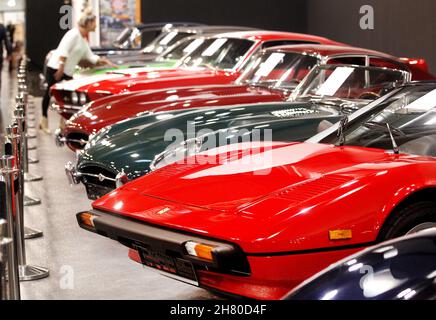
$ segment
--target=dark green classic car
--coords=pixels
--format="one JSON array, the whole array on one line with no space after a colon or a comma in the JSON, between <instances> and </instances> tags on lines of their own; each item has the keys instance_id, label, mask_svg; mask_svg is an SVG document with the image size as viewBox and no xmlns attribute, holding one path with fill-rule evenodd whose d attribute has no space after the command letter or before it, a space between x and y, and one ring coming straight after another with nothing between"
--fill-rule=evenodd
<instances>
[{"instance_id":1,"label":"dark green classic car","mask_svg":"<svg viewBox=\"0 0 436 320\"><path fill-rule=\"evenodd\" d=\"M158 167L162 166L161 158L173 153L177 153L182 149L182 155L188 156L215 147L236 143L242 141L303 141L337 122L345 115L352 113L397 85L408 81L411 76L407 72L382 68L341 65L326 65L315 67L296 89L289 102L252 104L211 108L204 108L149 114L126 120L104 129L91 138L84 150L78 154L77 166L69 162L66 166L66 173L72 183L84 183L89 199L96 199L129 181L148 173L152 163Z\"/></svg>"}]
</instances>

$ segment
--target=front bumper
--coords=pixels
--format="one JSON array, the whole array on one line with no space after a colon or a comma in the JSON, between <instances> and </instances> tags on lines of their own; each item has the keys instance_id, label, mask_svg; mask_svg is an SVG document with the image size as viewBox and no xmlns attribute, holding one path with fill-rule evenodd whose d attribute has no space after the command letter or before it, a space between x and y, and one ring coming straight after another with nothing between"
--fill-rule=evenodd
<instances>
[{"instance_id":1,"label":"front bumper","mask_svg":"<svg viewBox=\"0 0 436 320\"><path fill-rule=\"evenodd\" d=\"M81 217L82 212L77 214L77 219L79 226L88 231L96 233L114 240L134 250L145 249L149 255L158 256L154 269L162 272L166 275L188 283L192 283L191 279L181 277L177 269L172 272L166 270L173 268L176 269L177 262L184 261L192 265L195 274L200 270L213 270L220 273L243 277L248 277L250 274L250 268L246 257L243 252L237 245L217 240L206 239L195 235L187 234L151 225L143 222L118 215L95 210L84 213L94 215L93 222L93 228L83 223ZM186 247L187 242L204 243L215 248L213 254L213 260L207 260L188 254ZM199 279L195 275L194 278Z\"/></svg>"},{"instance_id":2,"label":"front bumper","mask_svg":"<svg viewBox=\"0 0 436 320\"><path fill-rule=\"evenodd\" d=\"M265 254L256 254L244 253L238 245L221 241L159 227L126 217L114 214L97 211L90 211L99 216L93 220L94 228L82 224L77 214L79 225L86 230L117 241L131 249L129 256L137 262L144 263L137 253L138 247L148 247L160 251L166 259L169 256L182 258L190 261L193 264L199 287L232 296L246 297L256 299L275 300L280 299L303 281L335 262L354 253L359 249L323 251L307 253ZM228 253L212 265L187 255L183 248L187 241L204 243L224 247L223 251ZM161 270L164 275L184 282L191 283L181 279Z\"/></svg>"},{"instance_id":3,"label":"front bumper","mask_svg":"<svg viewBox=\"0 0 436 320\"><path fill-rule=\"evenodd\" d=\"M100 185L87 181L87 178L92 178L97 180L100 182L108 181L113 182L116 188L120 187L128 182L128 177L123 171L117 174L115 178L109 177L102 174L96 174L81 172L72 162L68 162L65 166L65 172L70 185L77 185L81 183L81 182L85 185L87 193L89 199L94 200L99 198L112 191L113 191L113 188L106 187L102 185Z\"/></svg>"}]
</instances>

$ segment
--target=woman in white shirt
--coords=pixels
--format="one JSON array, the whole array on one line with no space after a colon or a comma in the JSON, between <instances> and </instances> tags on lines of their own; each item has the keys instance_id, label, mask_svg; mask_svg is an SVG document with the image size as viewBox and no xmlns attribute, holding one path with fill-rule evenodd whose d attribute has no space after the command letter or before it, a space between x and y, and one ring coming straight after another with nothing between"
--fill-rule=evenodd
<instances>
[{"instance_id":1,"label":"woman in white shirt","mask_svg":"<svg viewBox=\"0 0 436 320\"><path fill-rule=\"evenodd\" d=\"M46 76L47 88L42 103L42 117L39 125L40 129L46 133L50 133L48 126L48 111L50 100L50 89L54 84L63 80L68 80L72 79L73 74L77 65L83 60L87 60L93 65L107 65L114 66L110 61L93 54L87 40L90 32L96 31L96 16L89 11L85 11L78 22L78 27L67 32L62 39L58 47L51 56L47 64Z\"/></svg>"}]
</instances>

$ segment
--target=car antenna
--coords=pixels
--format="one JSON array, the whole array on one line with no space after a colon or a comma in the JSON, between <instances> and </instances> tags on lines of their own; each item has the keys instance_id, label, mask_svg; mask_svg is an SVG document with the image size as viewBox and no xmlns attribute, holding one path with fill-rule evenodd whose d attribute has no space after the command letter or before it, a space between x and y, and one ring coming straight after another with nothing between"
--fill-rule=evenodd
<instances>
[{"instance_id":1,"label":"car antenna","mask_svg":"<svg viewBox=\"0 0 436 320\"><path fill-rule=\"evenodd\" d=\"M391 129L389 123L386 123L386 126L389 133L393 148L394 155L395 154L399 154L399 149L397 144L395 140Z\"/></svg>"},{"instance_id":2,"label":"car antenna","mask_svg":"<svg viewBox=\"0 0 436 320\"><path fill-rule=\"evenodd\" d=\"M337 137L339 138L338 144L336 145L340 146L344 146L344 145L346 141L345 134L345 130L348 124L348 116L346 115L344 115L340 121L339 126L337 133Z\"/></svg>"}]
</instances>

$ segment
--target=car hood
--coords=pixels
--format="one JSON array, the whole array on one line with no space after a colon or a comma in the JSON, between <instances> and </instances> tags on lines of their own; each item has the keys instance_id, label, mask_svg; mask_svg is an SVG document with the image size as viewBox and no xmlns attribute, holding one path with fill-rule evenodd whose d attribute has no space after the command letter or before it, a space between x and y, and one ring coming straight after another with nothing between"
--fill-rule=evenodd
<instances>
[{"instance_id":1,"label":"car hood","mask_svg":"<svg viewBox=\"0 0 436 320\"><path fill-rule=\"evenodd\" d=\"M72 130L86 131L90 134L96 132L106 126L116 123L125 119L138 116L145 112L157 112L205 107L213 107L240 104L262 102L283 101L286 97L281 91L272 91L267 88L255 87L243 85L223 85L219 86L190 87L171 90L162 90L131 93L98 100L85 110L77 114L71 118L67 125L67 131Z\"/></svg>"},{"instance_id":2,"label":"car hood","mask_svg":"<svg viewBox=\"0 0 436 320\"><path fill-rule=\"evenodd\" d=\"M191 137L188 134L188 123L195 123L195 127L190 125L189 129L196 133L208 133L219 130L229 128L247 129L249 131L259 126L260 132L264 132L261 128L270 129L274 135L279 133L274 130L280 130L284 136L288 136L288 140L301 141L315 134L320 123L323 119L331 117L335 119L331 122L336 122L339 113L335 109L318 111L311 113L317 106L311 102L289 103L280 102L275 104L258 104L233 107L227 107L200 109L185 111L181 110L159 114L152 114L130 119L113 125L108 131L91 140L81 155L78 162L79 169L92 163L98 163L107 167L111 165L108 169L120 171L124 170L131 178L135 178L148 172L150 163L155 157L171 146L174 140L167 135L175 130L182 135L177 137L178 144Z\"/></svg>"},{"instance_id":3,"label":"car hood","mask_svg":"<svg viewBox=\"0 0 436 320\"><path fill-rule=\"evenodd\" d=\"M74 79L82 79L86 77L97 75L102 75L107 74L113 72L118 72L123 71L128 69L130 70L134 68L138 68L138 70L144 70L144 68L149 68L151 72L151 70L165 69L167 68L169 69L175 66L176 61L160 62L152 61L148 62L144 61L136 61L129 64L121 65L115 68L102 67L90 68L78 71L74 75Z\"/></svg>"},{"instance_id":4,"label":"car hood","mask_svg":"<svg viewBox=\"0 0 436 320\"><path fill-rule=\"evenodd\" d=\"M187 68L167 69L151 70L148 68L130 68L132 69L121 70L116 72L112 72L102 75L97 75L81 79L66 81L55 85L53 90L58 90L75 91L91 93L106 93L115 94L132 91L155 89L170 87L173 82L179 82L179 85L191 85L190 81L192 81L192 86L205 79L215 79L219 84L220 81L227 82L223 79L232 78L229 82L235 79L231 77L233 74L218 70L213 70L206 68Z\"/></svg>"},{"instance_id":5,"label":"car hood","mask_svg":"<svg viewBox=\"0 0 436 320\"><path fill-rule=\"evenodd\" d=\"M220 159L223 164L187 165L170 165L166 169L155 171L150 178L143 178L129 186L142 194L179 203L213 210L239 212L246 209L267 196L282 197L290 202L302 201L302 199L294 199L288 196L291 192L299 191L298 196L307 199L315 196L320 192L326 192L360 177L354 173L356 166L388 160L393 157L382 150L374 149L350 148L341 148L330 145L295 143L288 144L282 143L260 143L253 146L248 145L250 153L234 161L226 157ZM219 148L207 152L208 156L203 154L206 159L211 159L221 152ZM207 190L209 191L198 197L198 190ZM222 187L230 183L232 191ZM239 146L243 151L245 146Z\"/></svg>"},{"instance_id":6,"label":"car hood","mask_svg":"<svg viewBox=\"0 0 436 320\"><path fill-rule=\"evenodd\" d=\"M280 252L355 244L373 241L376 236L374 224L374 214L384 206L374 200L366 204L357 201L369 186L381 181L389 182L390 172L410 164L406 155L393 155L382 150L306 143L271 143L247 146L248 153L239 159L231 158L232 154L225 156L217 149L211 150L209 156L214 159L219 155L222 160L218 163L210 163L207 157L200 163L173 164L127 184L93 203L93 207L98 210L113 212L149 223L237 243L247 252ZM328 230L352 228L355 235L351 241L329 241ZM244 146L240 146L238 150L244 150Z\"/></svg>"}]
</instances>

